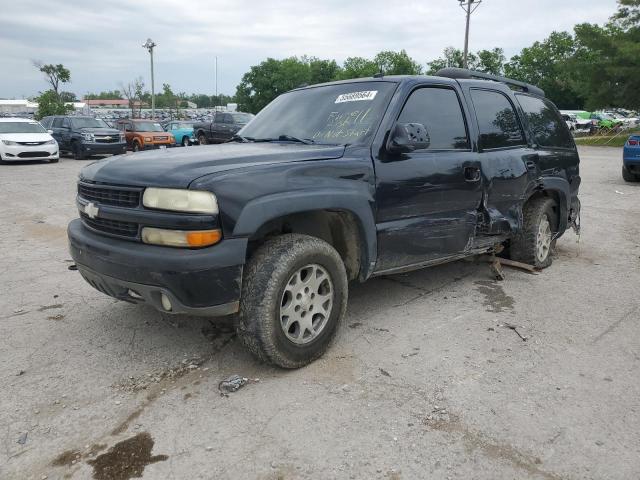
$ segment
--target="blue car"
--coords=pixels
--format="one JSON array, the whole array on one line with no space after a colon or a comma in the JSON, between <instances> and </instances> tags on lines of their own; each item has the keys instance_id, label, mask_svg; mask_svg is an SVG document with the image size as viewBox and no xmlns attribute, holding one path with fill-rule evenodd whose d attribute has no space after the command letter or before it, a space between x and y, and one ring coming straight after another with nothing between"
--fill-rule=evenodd
<instances>
[{"instance_id":1,"label":"blue car","mask_svg":"<svg viewBox=\"0 0 640 480\"><path fill-rule=\"evenodd\" d=\"M624 146L623 155L623 160L622 175L624 180L628 182L640 181L640 135L631 135Z\"/></svg>"},{"instance_id":2,"label":"blue car","mask_svg":"<svg viewBox=\"0 0 640 480\"><path fill-rule=\"evenodd\" d=\"M197 140L194 136L193 122L179 121L171 121L165 125L165 131L172 133L175 139L176 145L188 146L197 143Z\"/></svg>"}]
</instances>

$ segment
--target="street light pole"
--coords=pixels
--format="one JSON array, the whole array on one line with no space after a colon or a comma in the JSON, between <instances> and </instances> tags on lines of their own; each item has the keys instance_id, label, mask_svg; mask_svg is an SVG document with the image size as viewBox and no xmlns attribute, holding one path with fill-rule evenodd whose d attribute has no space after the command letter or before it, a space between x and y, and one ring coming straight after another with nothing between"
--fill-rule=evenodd
<instances>
[{"instance_id":1,"label":"street light pole","mask_svg":"<svg viewBox=\"0 0 640 480\"><path fill-rule=\"evenodd\" d=\"M152 111L152 120L155 119L155 99L154 76L153 52L153 50L156 45L149 37L145 44L141 45L148 50L150 54L151 76L151 89Z\"/></svg>"},{"instance_id":2,"label":"street light pole","mask_svg":"<svg viewBox=\"0 0 640 480\"><path fill-rule=\"evenodd\" d=\"M465 11L466 15L466 23L465 38L464 49L463 64L463 68L468 69L468 46L469 42L470 20L471 15L479 6L482 2L482 0L459 0L461 8Z\"/></svg>"}]
</instances>

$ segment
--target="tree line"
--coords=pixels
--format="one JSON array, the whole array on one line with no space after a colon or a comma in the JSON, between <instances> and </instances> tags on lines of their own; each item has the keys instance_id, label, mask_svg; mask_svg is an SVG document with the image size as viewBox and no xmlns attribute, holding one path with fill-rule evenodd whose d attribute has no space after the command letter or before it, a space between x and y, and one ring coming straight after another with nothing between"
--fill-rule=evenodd
<instances>
[{"instance_id":1,"label":"tree line","mask_svg":"<svg viewBox=\"0 0 640 480\"><path fill-rule=\"evenodd\" d=\"M507 60L501 47L469 53L468 68L481 72L505 76L539 86L560 109L593 109L608 107L640 108L640 0L618 0L617 10L604 25L584 23L575 26L572 32L553 32L543 40L535 42ZM300 86L353 78L371 77L379 72L385 75L433 75L443 67L463 67L463 53L459 48L447 47L440 57L422 64L409 56L405 50L380 52L372 58L349 57L340 66L335 60L304 56L281 59L270 58L252 67L242 77L234 96L174 93L169 84L163 84L162 91L156 94L156 108L178 109L186 107L189 100L203 109L235 102L243 112L257 113L280 94ZM64 103L75 100L75 95L60 90L61 84L70 82L70 72L62 65L44 65L37 61L35 65L44 75L51 88L36 98L41 105L39 116L61 113L69 109ZM143 104L151 105L151 96L140 77L130 82L120 84L120 89L85 95L86 99L127 99L133 112Z\"/></svg>"},{"instance_id":2,"label":"tree line","mask_svg":"<svg viewBox=\"0 0 640 480\"><path fill-rule=\"evenodd\" d=\"M618 9L605 25L584 23L575 26L573 32L553 32L544 40L535 42L507 61L502 47L469 54L468 65L470 69L486 73L505 76L539 86L559 108L592 110L605 107L623 107L635 109L640 108L640 0L618 0ZM371 59L350 56L341 66L335 60L310 57L292 57L280 60L269 58L245 73L236 91L236 100L241 110L256 113L280 94L303 85L352 78L370 77L377 73L385 75L401 75L434 74L443 67L463 67L463 53L459 48L447 47L441 56L422 65L403 50L399 52L383 51Z\"/></svg>"}]
</instances>

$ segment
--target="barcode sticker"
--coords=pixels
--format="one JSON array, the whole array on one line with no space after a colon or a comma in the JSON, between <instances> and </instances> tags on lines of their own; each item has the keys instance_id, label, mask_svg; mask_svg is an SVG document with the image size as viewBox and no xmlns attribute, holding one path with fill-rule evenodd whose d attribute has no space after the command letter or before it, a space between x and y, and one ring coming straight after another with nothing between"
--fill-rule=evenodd
<instances>
[{"instance_id":1,"label":"barcode sticker","mask_svg":"<svg viewBox=\"0 0 640 480\"><path fill-rule=\"evenodd\" d=\"M370 101L374 99L378 91L358 91L360 92L355 92L343 94L339 95L335 101L336 104L340 103L360 101Z\"/></svg>"}]
</instances>

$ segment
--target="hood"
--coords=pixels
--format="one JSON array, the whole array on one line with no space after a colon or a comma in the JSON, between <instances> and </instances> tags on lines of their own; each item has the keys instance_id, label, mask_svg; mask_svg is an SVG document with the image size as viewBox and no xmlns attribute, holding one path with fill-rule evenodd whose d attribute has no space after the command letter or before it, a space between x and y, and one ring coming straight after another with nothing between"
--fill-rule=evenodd
<instances>
[{"instance_id":1,"label":"hood","mask_svg":"<svg viewBox=\"0 0 640 480\"><path fill-rule=\"evenodd\" d=\"M81 171L81 178L92 181L120 185L187 188L191 182L202 176L250 166L310 160L319 160L340 158L344 155L345 146L311 145L292 143L226 143L218 145L206 145L197 147L156 150L112 157L90 164Z\"/></svg>"},{"instance_id":2,"label":"hood","mask_svg":"<svg viewBox=\"0 0 640 480\"><path fill-rule=\"evenodd\" d=\"M93 133L95 135L119 135L120 131L116 129L112 128L96 127L84 127L86 128L81 128L80 131L89 133Z\"/></svg>"},{"instance_id":3,"label":"hood","mask_svg":"<svg viewBox=\"0 0 640 480\"><path fill-rule=\"evenodd\" d=\"M19 142L44 142L52 140L54 138L49 134L45 132L43 133L0 133L0 140L5 140Z\"/></svg>"}]
</instances>

